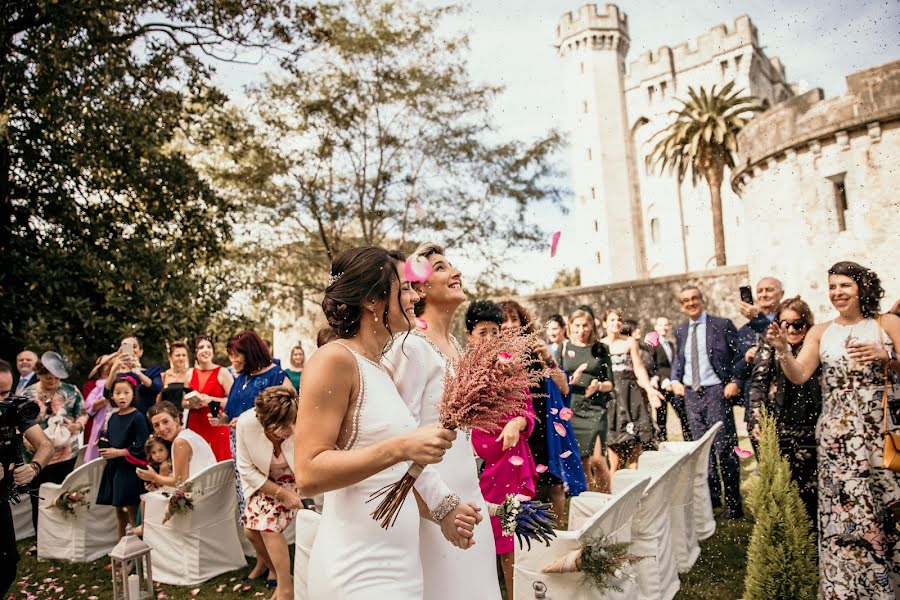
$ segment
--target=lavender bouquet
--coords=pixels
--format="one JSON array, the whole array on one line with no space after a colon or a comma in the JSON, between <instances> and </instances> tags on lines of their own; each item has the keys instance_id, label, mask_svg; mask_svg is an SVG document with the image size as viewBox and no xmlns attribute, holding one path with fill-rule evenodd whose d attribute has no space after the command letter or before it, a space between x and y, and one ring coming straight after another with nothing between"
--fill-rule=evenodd
<instances>
[{"instance_id":1,"label":"lavender bouquet","mask_svg":"<svg viewBox=\"0 0 900 600\"><path fill-rule=\"evenodd\" d=\"M500 520L502 535L507 536L516 535L521 550L524 541L530 551L532 540L539 541L549 546L551 538L556 537L553 525L556 515L550 508L550 504L528 499L523 496L508 494L502 504L488 504L489 513Z\"/></svg>"}]
</instances>

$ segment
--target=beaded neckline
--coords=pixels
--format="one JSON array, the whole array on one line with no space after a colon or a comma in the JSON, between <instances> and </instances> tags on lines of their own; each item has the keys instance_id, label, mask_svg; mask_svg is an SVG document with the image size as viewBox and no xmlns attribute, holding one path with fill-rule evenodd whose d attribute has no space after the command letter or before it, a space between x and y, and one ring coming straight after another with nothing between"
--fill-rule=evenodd
<instances>
[{"instance_id":1,"label":"beaded neckline","mask_svg":"<svg viewBox=\"0 0 900 600\"><path fill-rule=\"evenodd\" d=\"M444 354L440 349L425 333L420 330L414 330L410 333L421 338L432 347L432 349L448 363L454 360ZM450 339L451 343L456 351L461 355L463 351L462 348L455 336L451 334Z\"/></svg>"}]
</instances>

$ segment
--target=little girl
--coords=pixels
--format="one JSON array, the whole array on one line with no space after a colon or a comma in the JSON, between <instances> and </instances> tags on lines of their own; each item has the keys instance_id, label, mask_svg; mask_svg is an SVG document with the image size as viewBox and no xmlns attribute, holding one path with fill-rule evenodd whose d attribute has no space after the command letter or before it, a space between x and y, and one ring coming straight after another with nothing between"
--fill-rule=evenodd
<instances>
[{"instance_id":1,"label":"little girl","mask_svg":"<svg viewBox=\"0 0 900 600\"><path fill-rule=\"evenodd\" d=\"M137 383L133 376L125 375L117 378L112 387L109 401L113 409L118 410L110 416L107 428L107 446L99 450L100 457L107 461L100 483L96 503L100 505L111 505L115 507L119 537L125 536L126 526L130 523L133 528L136 524L137 511L143 486L135 471L137 465L146 465L145 456L145 446L149 433L146 418L134 407Z\"/></svg>"},{"instance_id":2,"label":"little girl","mask_svg":"<svg viewBox=\"0 0 900 600\"><path fill-rule=\"evenodd\" d=\"M149 467L165 478L172 476L171 450L170 445L164 438L151 434L147 439L145 446L145 454L149 460ZM140 507L141 525L134 527L132 533L137 536L142 537L143 533L143 520L145 513L145 503L142 497ZM160 488L149 482L144 482L144 486L147 491L153 491Z\"/></svg>"}]
</instances>

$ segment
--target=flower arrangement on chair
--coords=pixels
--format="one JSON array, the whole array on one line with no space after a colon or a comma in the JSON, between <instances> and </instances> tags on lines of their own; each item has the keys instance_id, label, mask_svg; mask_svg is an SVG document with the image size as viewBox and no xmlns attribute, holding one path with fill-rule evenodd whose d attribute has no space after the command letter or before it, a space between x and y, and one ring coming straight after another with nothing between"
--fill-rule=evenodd
<instances>
[{"instance_id":1,"label":"flower arrangement on chair","mask_svg":"<svg viewBox=\"0 0 900 600\"><path fill-rule=\"evenodd\" d=\"M167 509L162 522L164 524L177 514L185 513L194 509L194 498L202 494L198 491L193 490L193 482L187 482L177 486L172 492L166 491L162 492L168 499Z\"/></svg>"},{"instance_id":2,"label":"flower arrangement on chair","mask_svg":"<svg viewBox=\"0 0 900 600\"><path fill-rule=\"evenodd\" d=\"M62 511L66 517L71 517L76 514L76 510L80 507L85 507L91 505L88 496L91 490L87 487L84 487L68 491L58 496L54 502L53 506Z\"/></svg>"}]
</instances>

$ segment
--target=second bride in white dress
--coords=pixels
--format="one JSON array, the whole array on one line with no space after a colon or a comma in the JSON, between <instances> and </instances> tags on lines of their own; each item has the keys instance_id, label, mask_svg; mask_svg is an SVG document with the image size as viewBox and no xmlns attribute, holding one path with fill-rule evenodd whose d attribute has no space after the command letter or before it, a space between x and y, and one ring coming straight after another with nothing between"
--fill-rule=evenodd
<instances>
[{"instance_id":1,"label":"second bride in white dress","mask_svg":"<svg viewBox=\"0 0 900 600\"><path fill-rule=\"evenodd\" d=\"M441 460L457 434L442 428L419 428L379 361L394 332L408 330L417 296L398 270L398 256L378 247L351 249L337 256L332 266L332 281L326 289L323 310L340 338L315 352L303 373L303 394L295 430L295 479L301 494L310 497L324 492L323 512L309 560L308 590L294 590L299 598L349 600L422 599L423 579L418 550L419 515L415 502L407 502L397 515L394 526L383 530L370 514L374 505L365 503L372 492L403 477L411 461L431 465ZM451 497L433 501L443 525L455 524L460 544L470 533L477 519L475 511ZM434 470L423 479L437 478Z\"/></svg>"},{"instance_id":2,"label":"second bride in white dress","mask_svg":"<svg viewBox=\"0 0 900 600\"><path fill-rule=\"evenodd\" d=\"M439 404L443 391L445 373L461 350L450 330L453 314L466 299L461 282L461 274L444 256L444 249L434 244L423 244L414 253L412 258L421 257L428 260L433 270L427 281L415 287L424 304L420 329L408 335L398 335L384 360L404 401L419 425L437 424L439 417ZM422 520L420 527L420 549L425 585L423 599L428 600L497 600L501 598L497 578L495 544L489 519L485 518L474 529L473 545L466 549L450 546L444 540L439 527L429 520ZM477 468L469 433L461 431L441 463L426 468L422 474L437 472L441 480L419 476L414 488L423 498L440 494L442 485L458 493L464 503L471 503L479 507L481 515L487 516L487 508L479 484Z\"/></svg>"}]
</instances>

